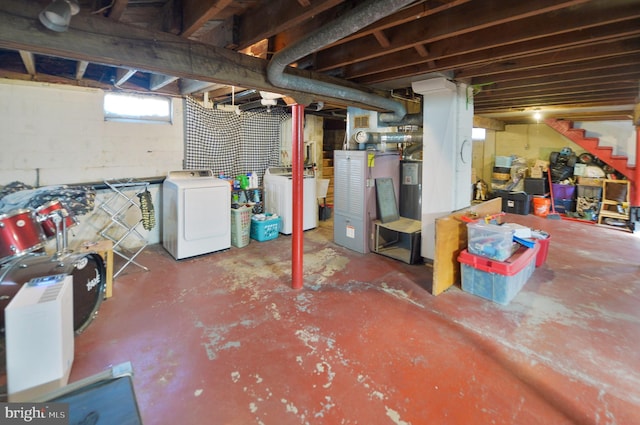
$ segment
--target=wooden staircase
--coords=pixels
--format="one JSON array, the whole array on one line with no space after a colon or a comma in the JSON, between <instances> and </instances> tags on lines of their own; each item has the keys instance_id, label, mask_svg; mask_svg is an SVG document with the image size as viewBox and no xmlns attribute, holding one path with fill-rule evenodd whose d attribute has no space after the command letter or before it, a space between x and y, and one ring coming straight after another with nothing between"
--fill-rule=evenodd
<instances>
[{"instance_id":1,"label":"wooden staircase","mask_svg":"<svg viewBox=\"0 0 640 425\"><path fill-rule=\"evenodd\" d=\"M603 146L599 146L599 138L590 137L586 137L584 129L573 128L573 122L565 120L546 119L545 123L558 132L586 150L586 151L595 156L603 162L622 174L630 181L633 182L635 178L635 166L628 166L628 157L620 155L613 155L613 147Z\"/></svg>"},{"instance_id":2,"label":"wooden staircase","mask_svg":"<svg viewBox=\"0 0 640 425\"><path fill-rule=\"evenodd\" d=\"M334 181L333 153L333 151L323 151L322 177L324 179L329 179L329 185L327 193L326 202L329 205L333 205Z\"/></svg>"}]
</instances>

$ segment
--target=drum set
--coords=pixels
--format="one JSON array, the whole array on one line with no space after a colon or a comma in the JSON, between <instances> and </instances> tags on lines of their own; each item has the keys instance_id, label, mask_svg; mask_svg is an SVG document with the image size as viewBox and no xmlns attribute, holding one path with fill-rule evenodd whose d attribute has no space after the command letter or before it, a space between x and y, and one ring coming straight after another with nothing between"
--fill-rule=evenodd
<instances>
[{"instance_id":1,"label":"drum set","mask_svg":"<svg viewBox=\"0 0 640 425\"><path fill-rule=\"evenodd\" d=\"M0 309L4 310L23 285L34 278L56 274L71 274L73 279L74 332L78 334L85 330L96 315L104 295L105 277L105 267L103 259L94 252L75 253L68 249L67 231L77 224L77 220L61 200L54 199L35 209L23 208L0 215ZM55 237L56 242L56 251L52 256L43 251L46 243ZM4 313L0 317L0 329L4 332Z\"/></svg>"}]
</instances>

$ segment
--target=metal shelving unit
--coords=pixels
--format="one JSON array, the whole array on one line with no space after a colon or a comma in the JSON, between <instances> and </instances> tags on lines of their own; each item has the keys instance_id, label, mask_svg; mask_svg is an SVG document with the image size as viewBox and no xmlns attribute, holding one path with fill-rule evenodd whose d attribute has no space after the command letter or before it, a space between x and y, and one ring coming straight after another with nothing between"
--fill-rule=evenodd
<instances>
[{"instance_id":1,"label":"metal shelving unit","mask_svg":"<svg viewBox=\"0 0 640 425\"><path fill-rule=\"evenodd\" d=\"M135 259L144 249L148 244L147 239L137 230L138 226L142 224L142 216L140 212L140 206L137 196L148 189L149 182L139 181L132 179L125 180L105 180L104 183L113 193L106 198L104 202L98 207L109 215L111 222L99 232L101 236L113 242L113 252L126 261L113 275L115 279L128 265L133 264L147 271L150 269L138 263ZM124 241L128 239L135 239L143 245L131 253L124 250L122 246ZM134 207L139 210L138 218L134 223L131 219L131 215L127 213Z\"/></svg>"}]
</instances>

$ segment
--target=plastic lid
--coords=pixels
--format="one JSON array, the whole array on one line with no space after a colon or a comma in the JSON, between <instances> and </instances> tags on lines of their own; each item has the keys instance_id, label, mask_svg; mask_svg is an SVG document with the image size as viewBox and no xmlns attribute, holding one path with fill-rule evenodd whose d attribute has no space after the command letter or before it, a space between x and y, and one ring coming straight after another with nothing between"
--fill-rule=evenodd
<instances>
[{"instance_id":1,"label":"plastic lid","mask_svg":"<svg viewBox=\"0 0 640 425\"><path fill-rule=\"evenodd\" d=\"M458 256L458 262L469 265L480 271L508 276L512 276L523 270L532 260L535 261L535 258L540 248L540 244L536 241L534 248L528 248L521 246L513 255L503 262L480 256L469 253L466 249L463 249Z\"/></svg>"}]
</instances>

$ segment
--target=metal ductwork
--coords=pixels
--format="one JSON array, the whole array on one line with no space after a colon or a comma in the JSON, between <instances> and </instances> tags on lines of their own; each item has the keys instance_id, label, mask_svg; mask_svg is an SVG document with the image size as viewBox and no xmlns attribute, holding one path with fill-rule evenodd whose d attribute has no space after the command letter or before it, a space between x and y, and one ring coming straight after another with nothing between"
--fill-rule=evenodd
<instances>
[{"instance_id":1,"label":"metal ductwork","mask_svg":"<svg viewBox=\"0 0 640 425\"><path fill-rule=\"evenodd\" d=\"M423 125L423 113L416 113L414 114L406 114L402 120L397 122L391 121L386 121L382 122L381 118L379 116L379 120L386 126L401 126L412 125L422 127Z\"/></svg>"},{"instance_id":2,"label":"metal ductwork","mask_svg":"<svg viewBox=\"0 0 640 425\"><path fill-rule=\"evenodd\" d=\"M312 32L306 37L274 54L267 67L267 77L270 83L278 87L325 96L343 99L373 106L392 113L381 113L379 119L383 122L401 122L407 112L403 104L391 99L352 88L292 75L284 72L288 65L377 21L416 1L414 0L370 0L358 6L342 16L323 27Z\"/></svg>"},{"instance_id":3,"label":"metal ductwork","mask_svg":"<svg viewBox=\"0 0 640 425\"><path fill-rule=\"evenodd\" d=\"M354 138L356 142L361 143L422 143L423 137L422 132L393 132L385 133L362 131L362 130L355 133Z\"/></svg>"}]
</instances>

